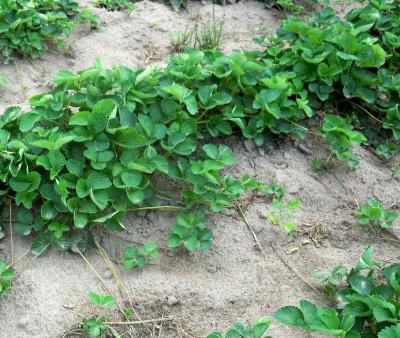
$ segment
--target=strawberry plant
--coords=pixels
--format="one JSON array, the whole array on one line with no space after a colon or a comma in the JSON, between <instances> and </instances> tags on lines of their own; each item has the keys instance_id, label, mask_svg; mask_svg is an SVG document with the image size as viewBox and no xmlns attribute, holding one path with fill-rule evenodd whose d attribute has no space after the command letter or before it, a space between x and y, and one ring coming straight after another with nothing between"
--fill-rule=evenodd
<instances>
[{"instance_id":1,"label":"strawberry plant","mask_svg":"<svg viewBox=\"0 0 400 338\"><path fill-rule=\"evenodd\" d=\"M286 232L291 233L296 229L295 225L291 221L291 220L296 209L298 209L301 203L300 198L293 199L289 200L285 203L280 199L275 199L274 197L273 202L274 210L267 211L266 215L271 221L274 225L280 225Z\"/></svg>"},{"instance_id":2,"label":"strawberry plant","mask_svg":"<svg viewBox=\"0 0 400 338\"><path fill-rule=\"evenodd\" d=\"M398 299L400 292L399 284L400 264L387 265L373 260L373 248L369 247L363 253L356 266L349 270L340 267L340 279L324 279L325 284L330 288L329 296L333 296L336 301L336 306L332 308L324 307L318 307L306 300L302 300L299 307L287 306L277 310L274 315L276 319L282 323L311 332L316 332L342 338L349 337L372 337L395 338L400 332L400 306Z\"/></svg>"},{"instance_id":3,"label":"strawberry plant","mask_svg":"<svg viewBox=\"0 0 400 338\"><path fill-rule=\"evenodd\" d=\"M45 50L45 44L55 42L58 47L64 47L63 36L68 36L77 22L84 21L90 22L93 28L96 26L96 18L87 10L82 10L79 5L75 0L63 0L59 1L51 0L0 0L0 62L6 62L16 57L28 57L37 58L41 56Z\"/></svg>"},{"instance_id":4,"label":"strawberry plant","mask_svg":"<svg viewBox=\"0 0 400 338\"><path fill-rule=\"evenodd\" d=\"M194 213L182 214L177 215L177 223L171 226L171 233L168 239L168 248L176 248L182 246L186 248L187 250L192 251L198 248L203 249L207 249L211 248L213 235L211 230L205 224L205 218L203 213L199 212L192 212Z\"/></svg>"},{"instance_id":5,"label":"strawberry plant","mask_svg":"<svg viewBox=\"0 0 400 338\"><path fill-rule=\"evenodd\" d=\"M11 283L14 278L14 274L4 261L0 261L0 296L4 294L11 286Z\"/></svg>"},{"instance_id":6,"label":"strawberry plant","mask_svg":"<svg viewBox=\"0 0 400 338\"><path fill-rule=\"evenodd\" d=\"M264 338L272 338L269 336L265 336L265 333L268 329L272 321L270 319L262 317L254 322L250 327L247 327L240 322L236 322L228 331L225 335L218 332L215 332L207 336L206 338Z\"/></svg>"},{"instance_id":7,"label":"strawberry plant","mask_svg":"<svg viewBox=\"0 0 400 338\"><path fill-rule=\"evenodd\" d=\"M370 225L376 227L379 229L388 229L392 227L395 220L399 217L399 213L396 211L391 211L384 208L382 203L374 199L370 199L365 205L358 209L358 222L363 225Z\"/></svg>"},{"instance_id":8,"label":"strawberry plant","mask_svg":"<svg viewBox=\"0 0 400 338\"><path fill-rule=\"evenodd\" d=\"M111 326L107 325L107 320L108 318L104 315L96 315L82 321L82 334L84 338L93 338L112 337L119 338L121 337ZM116 301L114 297L109 295L100 295L96 293L92 292L89 295L89 299L91 303L100 308L112 309L115 305Z\"/></svg>"},{"instance_id":9,"label":"strawberry plant","mask_svg":"<svg viewBox=\"0 0 400 338\"><path fill-rule=\"evenodd\" d=\"M149 242L142 245L138 251L133 247L125 247L123 254L124 259L123 260L123 264L125 268L130 269L137 267L143 268L146 262L146 258L155 259L155 260L159 258L158 247L153 243Z\"/></svg>"}]
</instances>

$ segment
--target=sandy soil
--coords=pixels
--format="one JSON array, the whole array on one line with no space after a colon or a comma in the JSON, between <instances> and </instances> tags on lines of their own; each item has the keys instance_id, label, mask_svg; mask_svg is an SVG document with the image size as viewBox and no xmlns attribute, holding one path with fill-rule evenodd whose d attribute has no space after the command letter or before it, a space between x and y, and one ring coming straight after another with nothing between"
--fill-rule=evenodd
<instances>
[{"instance_id":1,"label":"sandy soil","mask_svg":"<svg viewBox=\"0 0 400 338\"><path fill-rule=\"evenodd\" d=\"M270 223L264 215L271 206L270 201L253 200L245 206L243 211L261 244L265 255L260 252L251 233L237 210L229 209L218 215L210 215L209 222L215 231L214 249L189 255L162 251L161 260L141 270L127 271L115 264L129 298L142 319L173 316L174 320L162 324L132 327L132 337L167 337L203 337L215 329L224 330L234 321L250 322L263 315L271 316L274 310L281 306L297 303L303 297L322 305L326 300L301 280L300 276L314 285L309 273L318 268L327 268L339 263L350 265L356 262L361 251L371 243L375 246L376 256L392 262L399 259L398 246L377 239L355 221L357 204L361 204L371 197L381 199L387 207L400 199L400 181L391 175L389 167L364 148L356 149L361 158L360 166L352 172L343 164L334 162L331 169L319 176L312 171L309 159L327 156L326 146L310 137L298 144L287 140L276 147L258 149L252 142L230 137L222 141L233 148L239 164L232 171L237 175L250 174L267 183L276 182L282 185L290 197L301 197L302 204L293 221L299 230L294 239L289 241L284 231ZM129 16L123 13L95 10L104 23L99 31L92 32L84 27L79 28L69 40L73 57L63 56L54 51L35 62L23 61L0 67L0 71L10 79L10 88L0 91L0 110L11 104L26 103L28 97L46 89L49 80L62 68L76 70L89 66L99 56L107 67L119 63L131 66L143 66L147 63L162 63L167 56L170 35L185 28L199 11L203 18L209 17L212 5L191 4L189 10L177 13L160 4L145 1L138 4L138 9ZM17 262L15 269L18 275L13 287L0 302L0 337L27 338L74 337L79 335L62 335L82 319L79 315L90 315L97 311L88 303L86 295L91 291L104 293L104 287L88 265L79 255L52 251L43 257L34 260L26 257ZM254 47L250 38L255 35L257 24L264 23L272 32L278 24L273 11L268 11L258 2L246 2L224 7L216 7L218 16L222 17L225 23L224 51ZM170 225L174 220L174 213L141 212L129 216L125 222L129 232L124 235L106 232L99 234L101 244L115 262L119 261L123 247L129 244L153 240L163 245ZM117 298L120 306L125 307L115 282L102 257L94 249L87 252L87 258L107 286ZM20 257L29 247L31 240L14 236L13 247L9 235L0 244L0 259L10 260L12 246L15 257ZM274 323L269 332L274 337L306 337L301 333ZM400 235L400 221L395 224L394 231Z\"/></svg>"}]
</instances>

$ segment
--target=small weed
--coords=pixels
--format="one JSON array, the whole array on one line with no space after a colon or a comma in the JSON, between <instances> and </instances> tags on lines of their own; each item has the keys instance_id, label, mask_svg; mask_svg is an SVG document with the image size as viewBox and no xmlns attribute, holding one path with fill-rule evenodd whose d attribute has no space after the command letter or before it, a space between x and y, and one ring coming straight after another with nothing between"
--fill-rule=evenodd
<instances>
[{"instance_id":1,"label":"small weed","mask_svg":"<svg viewBox=\"0 0 400 338\"><path fill-rule=\"evenodd\" d=\"M271 221L274 225L279 225L288 233L292 232L297 228L291 221L294 213L299 207L301 203L300 197L295 199L287 200L286 204L280 199L273 199L274 210L267 211L266 215Z\"/></svg>"},{"instance_id":2,"label":"small weed","mask_svg":"<svg viewBox=\"0 0 400 338\"><path fill-rule=\"evenodd\" d=\"M359 224L365 225L369 225L379 229L388 229L392 227L395 220L399 217L399 213L396 211L391 211L384 208L382 203L374 199L370 199L365 205L358 209L358 220Z\"/></svg>"},{"instance_id":3,"label":"small weed","mask_svg":"<svg viewBox=\"0 0 400 338\"><path fill-rule=\"evenodd\" d=\"M209 25L204 25L196 30L196 43L195 47L197 47L202 50L214 50L219 48L222 39L223 27L223 22L216 18L214 9L213 7L212 20L207 24Z\"/></svg>"},{"instance_id":4,"label":"small weed","mask_svg":"<svg viewBox=\"0 0 400 338\"><path fill-rule=\"evenodd\" d=\"M195 32L195 28L191 29L186 28L184 32L180 32L170 38L170 47L171 51L175 53L179 53L183 52L186 48L191 47L194 42Z\"/></svg>"},{"instance_id":5,"label":"small weed","mask_svg":"<svg viewBox=\"0 0 400 338\"><path fill-rule=\"evenodd\" d=\"M395 175L400 175L400 166L396 166L398 167L392 167L391 170L392 174Z\"/></svg>"},{"instance_id":6,"label":"small weed","mask_svg":"<svg viewBox=\"0 0 400 338\"><path fill-rule=\"evenodd\" d=\"M97 7L104 8L111 11L129 10L133 10L136 8L136 4L135 4L129 0L95 0L94 2Z\"/></svg>"}]
</instances>

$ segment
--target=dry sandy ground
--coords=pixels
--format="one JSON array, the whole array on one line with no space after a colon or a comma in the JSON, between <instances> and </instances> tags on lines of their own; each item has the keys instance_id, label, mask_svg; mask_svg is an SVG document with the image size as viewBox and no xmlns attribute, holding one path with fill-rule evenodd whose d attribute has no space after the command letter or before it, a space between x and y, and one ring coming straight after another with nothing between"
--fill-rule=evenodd
<instances>
[{"instance_id":1,"label":"dry sandy ground","mask_svg":"<svg viewBox=\"0 0 400 338\"><path fill-rule=\"evenodd\" d=\"M283 230L270 224L263 214L272 207L270 201L253 201L244 208L244 212L263 248L265 257L260 252L240 213L231 208L218 215L210 215L209 221L215 232L214 249L189 255L162 251L161 260L141 270L127 271L116 265L131 302L142 319L173 316L174 320L162 324L132 327L132 337L153 337L203 337L215 329L224 330L234 321L250 322L263 315L271 316L274 310L281 306L298 303L301 298L307 298L321 305L327 303L322 295L305 284L299 276L313 283L308 273L318 268L327 268L341 262L350 266L356 262L361 251L372 243L375 247L377 257L390 261L399 261L398 246L375 238L356 222L357 203L364 204L369 197L381 199L387 207L400 199L400 181L391 175L389 167L364 148L356 149L362 159L356 171L349 171L344 164L334 163L329 171L319 176L312 171L309 159L327 156L326 147L310 137L298 144L287 141L274 148L258 149L253 143L230 137L222 141L233 147L238 160L233 172L237 175L250 174L267 183L276 182L282 185L291 197L300 197L303 203L294 220L299 230L293 241L289 241ZM192 20L194 14L198 12L205 18L209 17L211 5L192 4L187 12L176 13L162 5L145 1L138 4L139 9L130 15L96 10L105 25L94 33L82 27L69 39L74 57L63 56L54 52L47 53L42 60L32 62L20 61L15 64L0 67L0 71L10 79L10 88L0 91L0 110L11 104L26 103L28 96L46 89L46 83L62 68L76 70L89 66L99 56L107 67L119 63L131 66L143 66L147 63L161 63L167 56L170 35L185 28ZM85 297L91 291L104 292L104 286L79 255L52 251L46 256L33 260L26 257L17 263L15 269L18 276L12 288L0 302L0 337L27 338L45 338L56 337L82 319L79 314L88 315L96 313ZM276 17L258 2L248 2L217 8L217 14L225 20L225 36L223 50L228 52L233 49L254 47L251 41L258 24L263 23L272 31L277 25ZM174 213L143 212L126 218L128 233L123 235L104 233L100 235L101 244L115 261L119 261L123 247L133 242L156 241L164 246L170 224L174 221ZM124 308L115 282L98 252L90 250L86 257ZM274 324L269 333L275 337L306 337L302 333ZM29 248L30 239L14 237L14 256L19 257ZM11 260L11 242L8 236L0 244L0 259ZM394 231L399 234L400 225L397 221Z\"/></svg>"}]
</instances>

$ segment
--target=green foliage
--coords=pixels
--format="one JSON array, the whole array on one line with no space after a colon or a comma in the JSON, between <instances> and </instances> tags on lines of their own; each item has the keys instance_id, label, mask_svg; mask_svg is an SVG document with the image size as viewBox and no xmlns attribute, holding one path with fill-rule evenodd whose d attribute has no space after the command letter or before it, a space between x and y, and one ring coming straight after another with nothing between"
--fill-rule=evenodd
<instances>
[{"instance_id":1,"label":"green foliage","mask_svg":"<svg viewBox=\"0 0 400 338\"><path fill-rule=\"evenodd\" d=\"M116 301L114 297L109 295L102 295L92 292L88 294L88 296L91 302L95 305L99 307L110 309L113 308L116 303Z\"/></svg>"},{"instance_id":2,"label":"green foliage","mask_svg":"<svg viewBox=\"0 0 400 338\"><path fill-rule=\"evenodd\" d=\"M365 205L358 209L358 222L363 225L368 225L375 226L382 229L388 229L392 227L395 220L399 217L399 213L395 210L391 211L384 208L382 203L374 199L369 199Z\"/></svg>"},{"instance_id":3,"label":"green foliage","mask_svg":"<svg viewBox=\"0 0 400 338\"><path fill-rule=\"evenodd\" d=\"M182 246L186 248L187 250L192 251L198 248L203 249L207 249L211 248L212 244L212 231L205 224L205 220L204 213L198 212L191 212L193 213L184 214L182 213L177 216L177 223L171 226L171 233L169 237L167 242L169 248L176 248Z\"/></svg>"},{"instance_id":4,"label":"green foliage","mask_svg":"<svg viewBox=\"0 0 400 338\"><path fill-rule=\"evenodd\" d=\"M170 197L171 207L182 205L185 213L190 214L191 209L200 209L218 212L231 205L246 191L265 188L261 184L246 176L239 180L230 175L222 176L222 171L235 163L232 151L224 145L205 144L201 149L197 149L199 140L208 134L215 136L232 133L232 127L228 119L199 124L196 120L231 105L232 97L226 91L208 83L204 78L193 78L193 84L181 81L181 57L199 61L206 57L203 53L193 51L189 54L180 55L171 61L167 72L156 69L133 70L121 66L108 71L99 65L76 74L63 71L57 76L55 90L30 98L31 110L24 114L18 107L10 107L0 118L0 157L1 164L0 179L3 183L7 194L14 196L14 201L20 208L16 230L23 235L36 234L32 249L37 254L43 253L51 246L61 250L75 249L84 250L90 230L97 224L105 224L109 229L121 231L125 230L122 220L126 211L133 208L157 207L165 200L165 196L159 196L157 187L153 182L157 177L166 176L179 187ZM180 235L188 247L211 247L212 233L208 228L197 226ZM199 63L185 71L189 73L197 70L206 75ZM194 87L199 86L198 92L185 86Z\"/></svg>"},{"instance_id":5,"label":"green foliage","mask_svg":"<svg viewBox=\"0 0 400 338\"><path fill-rule=\"evenodd\" d=\"M4 261L0 261L0 296L4 294L11 286L11 283L15 276L14 274Z\"/></svg>"},{"instance_id":6,"label":"green foliage","mask_svg":"<svg viewBox=\"0 0 400 338\"><path fill-rule=\"evenodd\" d=\"M295 231L296 227L291 221L292 218L295 211L299 208L301 203L301 199L299 198L289 200L285 203L280 199L275 199L274 197L273 202L274 210L267 211L266 215L271 221L274 225L280 225L285 231L289 233Z\"/></svg>"},{"instance_id":7,"label":"green foliage","mask_svg":"<svg viewBox=\"0 0 400 338\"><path fill-rule=\"evenodd\" d=\"M128 10L132 10L136 8L135 4L129 0L95 0L94 2L97 7L105 8L106 9L112 11Z\"/></svg>"},{"instance_id":8,"label":"green foliage","mask_svg":"<svg viewBox=\"0 0 400 338\"><path fill-rule=\"evenodd\" d=\"M277 9L286 11L292 13L296 14L300 13L304 10L303 6L299 4L294 2L293 0L264 0L265 6L268 8L277 8Z\"/></svg>"},{"instance_id":9,"label":"green foliage","mask_svg":"<svg viewBox=\"0 0 400 338\"><path fill-rule=\"evenodd\" d=\"M391 170L393 174L394 175L400 175L400 167L392 167Z\"/></svg>"},{"instance_id":10,"label":"green foliage","mask_svg":"<svg viewBox=\"0 0 400 338\"><path fill-rule=\"evenodd\" d=\"M82 334L84 338L99 338L108 337L121 338L117 331L107 324L108 317L104 315L97 315L86 319L82 323ZM91 303L100 308L111 309L115 306L116 302L115 297L108 295L102 295L92 292L88 296Z\"/></svg>"},{"instance_id":11,"label":"green foliage","mask_svg":"<svg viewBox=\"0 0 400 338\"><path fill-rule=\"evenodd\" d=\"M268 338L272 338L269 336L265 336L265 333L269 327L272 321L270 319L262 317L254 322L252 326L248 327L237 321L228 331L225 335L218 332L215 332L207 336L206 338L264 338L262 337Z\"/></svg>"},{"instance_id":12,"label":"green foliage","mask_svg":"<svg viewBox=\"0 0 400 338\"><path fill-rule=\"evenodd\" d=\"M146 258L155 259L155 260L159 258L158 248L156 244L149 242L142 245L138 251L133 247L126 247L123 254L124 258L123 260L123 264L125 268L130 269L137 267L143 268L146 262Z\"/></svg>"},{"instance_id":13,"label":"green foliage","mask_svg":"<svg viewBox=\"0 0 400 338\"><path fill-rule=\"evenodd\" d=\"M0 0L0 63L6 62L16 57L28 57L37 58L41 56L45 50L45 43L55 42L58 47L64 47L63 36L68 36L78 21L89 21L94 28L96 25L96 18L87 10L82 10L79 5L75 0L63 0L59 1L51 0Z\"/></svg>"},{"instance_id":14,"label":"green foliage","mask_svg":"<svg viewBox=\"0 0 400 338\"><path fill-rule=\"evenodd\" d=\"M337 337L397 337L399 332L400 310L400 304L397 299L400 294L399 280L400 272L400 264L385 265L373 260L373 248L369 247L363 253L357 265L349 271L341 265L334 268L334 275L339 274L340 278L324 278L320 280L332 289L328 294L336 299L337 304L335 308L322 307L318 308L313 304L305 300L300 301L300 307L291 306L283 307L275 312L275 319L287 325L303 329L309 332L317 332ZM327 275L332 276L332 272Z\"/></svg>"},{"instance_id":15,"label":"green foliage","mask_svg":"<svg viewBox=\"0 0 400 338\"><path fill-rule=\"evenodd\" d=\"M313 18L303 20L293 16L283 21L274 38L259 37L256 41L265 44L264 61L273 69L272 75L280 75L281 87L285 82L290 91L282 98L291 99L295 95L301 99L297 103L310 118L317 110L327 111L322 128L322 132L329 142L332 151L339 159L349 161L353 164L357 164L357 156L350 150L353 144L369 143L378 148L381 154L393 154L400 139L399 126L399 78L396 70L399 60L398 53L385 36L397 35L400 3L396 1L392 3L381 0L349 12L345 19L336 18L332 9L327 8L315 14ZM284 105L278 103L279 111L265 97L262 102L267 104L266 108L280 118L298 115L287 108L284 115L281 110ZM297 107L293 104L289 107Z\"/></svg>"},{"instance_id":16,"label":"green foliage","mask_svg":"<svg viewBox=\"0 0 400 338\"><path fill-rule=\"evenodd\" d=\"M84 338L94 338L101 337L99 338L105 337L109 332L107 331L109 331L104 322L108 319L104 316L93 316L93 317L86 319L82 322L82 334Z\"/></svg>"},{"instance_id":17,"label":"green foliage","mask_svg":"<svg viewBox=\"0 0 400 338\"><path fill-rule=\"evenodd\" d=\"M123 218L127 210L168 205L181 210L178 221L172 227L168 241L169 247L206 248L211 246L212 233L202 220L207 211L218 212L230 206L248 190L277 194L281 193L246 176L238 179L229 174L224 175L226 167L234 165L233 153L225 146L214 146L209 139L239 132L259 145L275 136L304 137L308 129L304 124L321 110L326 111L321 132L330 144L331 150L339 159L355 163L358 159L351 149L352 144L369 143L376 146L384 139L384 144L397 143L400 137L399 82L396 65L398 55L382 32L397 32L399 2L368 5L349 13L346 21L334 16L332 10L326 9L307 21L291 17L283 22L276 37L271 39L263 52L234 52L229 56L213 50L203 52L192 50L174 56L165 68L130 69L120 66L105 70L99 63L76 74L66 71L59 72L51 91L30 98L31 109L24 113L17 107L10 107L0 118L0 179L4 193L12 196L16 205L32 211L32 221L18 221L18 232L36 235L33 251L40 254L52 246L62 250L75 249L84 250L91 230L99 223L113 230L124 231ZM168 196L161 196L158 186L160 181L176 187ZM371 11L385 14L389 23L384 24L377 16L366 15ZM290 222L280 222L290 231L293 227Z\"/></svg>"}]
</instances>

